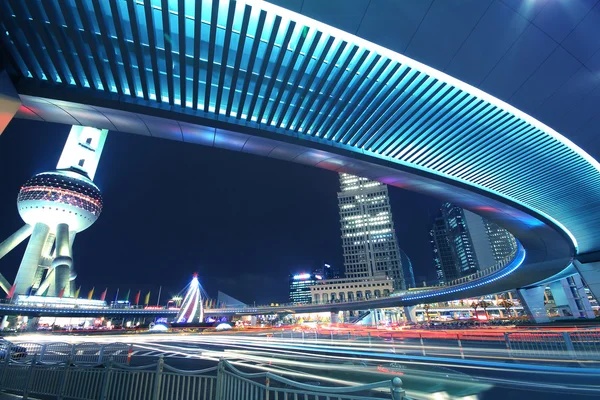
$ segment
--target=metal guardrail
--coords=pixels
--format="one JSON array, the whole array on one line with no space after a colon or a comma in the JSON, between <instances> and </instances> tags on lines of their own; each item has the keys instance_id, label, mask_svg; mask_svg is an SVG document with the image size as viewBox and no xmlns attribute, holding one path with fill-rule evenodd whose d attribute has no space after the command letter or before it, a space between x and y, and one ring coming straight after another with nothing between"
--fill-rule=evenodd
<instances>
[{"instance_id":1,"label":"metal guardrail","mask_svg":"<svg viewBox=\"0 0 600 400\"><path fill-rule=\"evenodd\" d=\"M6 358L0 367L0 390L21 394L25 400L31 395L36 395L77 400L207 400L302 399L319 400L323 399L354 400L383 399L402 400L404 395L399 378L369 384L347 387L323 387L294 381L269 372L247 373L236 368L226 360L222 360L214 367L193 371L181 370L165 364L161 355L157 362L146 366L134 367L108 362L97 367L74 365L71 360L58 364L46 364L33 359L26 363L15 363L10 357Z\"/></svg>"},{"instance_id":2,"label":"metal guardrail","mask_svg":"<svg viewBox=\"0 0 600 400\"><path fill-rule=\"evenodd\" d=\"M6 342L0 344L0 355L4 358L9 356L13 362L24 364L30 362L35 359L38 362L48 364L58 364L67 362L68 360L75 365L97 365L105 363L111 360L117 363L127 363L132 347L131 345L124 343L118 343L102 344L89 342L85 343L73 344L62 342L57 342L44 344L24 342L25 343L14 343Z\"/></svg>"},{"instance_id":3,"label":"metal guardrail","mask_svg":"<svg viewBox=\"0 0 600 400\"><path fill-rule=\"evenodd\" d=\"M573 361L597 364L600 360L600 330L587 330L560 332L555 331L481 332L476 330L468 331L438 330L424 331L403 330L399 331L376 330L370 331L355 331L339 329L329 330L319 330L285 331L275 332L267 336L268 341L290 342L307 345L339 345L344 346L346 341L356 344L362 343L369 347L379 348L383 346L393 353L412 350L425 356L429 351L441 355L467 357L471 355L481 357L481 344L508 358L536 359L547 361Z\"/></svg>"}]
</instances>

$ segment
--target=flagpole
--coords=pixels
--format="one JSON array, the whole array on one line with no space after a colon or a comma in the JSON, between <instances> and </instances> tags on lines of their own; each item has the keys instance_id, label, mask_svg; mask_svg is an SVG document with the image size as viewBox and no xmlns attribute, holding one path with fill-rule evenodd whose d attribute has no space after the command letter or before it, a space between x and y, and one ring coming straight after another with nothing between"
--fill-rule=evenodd
<instances>
[{"instance_id":1,"label":"flagpole","mask_svg":"<svg viewBox=\"0 0 600 400\"><path fill-rule=\"evenodd\" d=\"M157 302L157 306L159 306L160 298L161 296L162 286L159 287L159 292Z\"/></svg>"}]
</instances>

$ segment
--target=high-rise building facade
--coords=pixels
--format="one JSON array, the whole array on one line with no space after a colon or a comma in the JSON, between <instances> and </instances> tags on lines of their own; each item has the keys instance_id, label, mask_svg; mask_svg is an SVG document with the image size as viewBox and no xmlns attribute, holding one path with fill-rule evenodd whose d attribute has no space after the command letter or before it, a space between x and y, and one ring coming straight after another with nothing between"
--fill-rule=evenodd
<instances>
[{"instance_id":1,"label":"high-rise building facade","mask_svg":"<svg viewBox=\"0 0 600 400\"><path fill-rule=\"evenodd\" d=\"M344 173L340 173L340 191L338 195L344 256L345 274L347 278L368 278L385 276L394 280L394 290L405 289L405 282L399 249L394 228L387 186L378 182Z\"/></svg>"},{"instance_id":2,"label":"high-rise building facade","mask_svg":"<svg viewBox=\"0 0 600 400\"><path fill-rule=\"evenodd\" d=\"M289 284L289 293L290 303L297 304L306 304L311 303L312 297L310 287L314 285L322 279L322 276L314 274L306 273L302 273L300 274L290 275Z\"/></svg>"},{"instance_id":3,"label":"high-rise building facade","mask_svg":"<svg viewBox=\"0 0 600 400\"><path fill-rule=\"evenodd\" d=\"M514 252L516 248L516 240L508 231L476 214L449 203L444 203L441 208L440 216L436 218L430 232L433 251L433 255L438 281L444 283L466 276L491 267Z\"/></svg>"}]
</instances>

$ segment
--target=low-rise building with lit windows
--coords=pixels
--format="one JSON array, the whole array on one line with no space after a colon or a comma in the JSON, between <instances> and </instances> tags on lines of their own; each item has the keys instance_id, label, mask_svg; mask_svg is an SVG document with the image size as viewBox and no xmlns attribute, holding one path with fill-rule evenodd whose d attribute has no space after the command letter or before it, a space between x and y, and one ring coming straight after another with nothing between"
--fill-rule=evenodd
<instances>
[{"instance_id":1,"label":"low-rise building with lit windows","mask_svg":"<svg viewBox=\"0 0 600 400\"><path fill-rule=\"evenodd\" d=\"M393 291L394 285L393 279L382 277L375 277L371 278L352 278L323 280L317 281L309 288L313 303L330 303L351 301L383 297L389 296Z\"/></svg>"}]
</instances>

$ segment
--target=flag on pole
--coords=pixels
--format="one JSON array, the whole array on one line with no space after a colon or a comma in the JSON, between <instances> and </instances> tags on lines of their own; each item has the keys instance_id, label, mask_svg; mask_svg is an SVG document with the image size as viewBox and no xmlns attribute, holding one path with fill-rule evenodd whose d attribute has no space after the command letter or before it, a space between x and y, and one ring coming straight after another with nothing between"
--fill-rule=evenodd
<instances>
[{"instance_id":1,"label":"flag on pole","mask_svg":"<svg viewBox=\"0 0 600 400\"><path fill-rule=\"evenodd\" d=\"M92 300L92 299L94 292L95 287L93 287L89 292L87 298L88 300Z\"/></svg>"},{"instance_id":2,"label":"flag on pole","mask_svg":"<svg viewBox=\"0 0 600 400\"><path fill-rule=\"evenodd\" d=\"M60 291L58 295L59 298L62 298L64 296L65 288L64 286Z\"/></svg>"},{"instance_id":3,"label":"flag on pole","mask_svg":"<svg viewBox=\"0 0 600 400\"><path fill-rule=\"evenodd\" d=\"M141 290L139 290L135 297L135 305L138 305L140 300L141 292Z\"/></svg>"},{"instance_id":4,"label":"flag on pole","mask_svg":"<svg viewBox=\"0 0 600 400\"><path fill-rule=\"evenodd\" d=\"M106 296L107 292L107 288L106 287L105 291L102 292L100 299L101 301L105 301Z\"/></svg>"},{"instance_id":5,"label":"flag on pole","mask_svg":"<svg viewBox=\"0 0 600 400\"><path fill-rule=\"evenodd\" d=\"M115 303L118 302L118 297L120 288L118 288L115 295L114 300Z\"/></svg>"},{"instance_id":6,"label":"flag on pole","mask_svg":"<svg viewBox=\"0 0 600 400\"><path fill-rule=\"evenodd\" d=\"M80 292L81 288L81 286L79 286L77 290L76 290L74 295L75 299L78 299L79 297Z\"/></svg>"},{"instance_id":7,"label":"flag on pole","mask_svg":"<svg viewBox=\"0 0 600 400\"><path fill-rule=\"evenodd\" d=\"M27 295L28 297L32 295L33 286L30 286L27 291L26 293L26 297Z\"/></svg>"},{"instance_id":8,"label":"flag on pole","mask_svg":"<svg viewBox=\"0 0 600 400\"><path fill-rule=\"evenodd\" d=\"M148 305L150 301L150 296L151 292L149 291L145 297L144 305Z\"/></svg>"},{"instance_id":9,"label":"flag on pole","mask_svg":"<svg viewBox=\"0 0 600 400\"><path fill-rule=\"evenodd\" d=\"M6 298L9 299L11 299L13 297L16 286L16 284L13 284L13 285L7 294Z\"/></svg>"},{"instance_id":10,"label":"flag on pole","mask_svg":"<svg viewBox=\"0 0 600 400\"><path fill-rule=\"evenodd\" d=\"M124 302L128 302L129 300L130 293L130 289L129 289L126 295L124 300L126 301Z\"/></svg>"}]
</instances>

